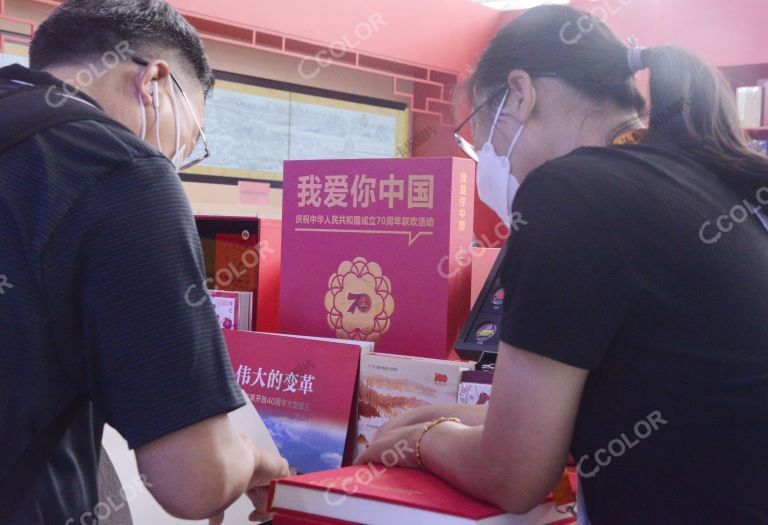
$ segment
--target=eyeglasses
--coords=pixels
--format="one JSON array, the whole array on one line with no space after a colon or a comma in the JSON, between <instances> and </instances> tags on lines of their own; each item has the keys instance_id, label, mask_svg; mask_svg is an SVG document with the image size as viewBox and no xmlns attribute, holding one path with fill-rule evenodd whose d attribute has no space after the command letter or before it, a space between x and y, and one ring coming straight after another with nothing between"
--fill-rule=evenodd
<instances>
[{"instance_id":1,"label":"eyeglasses","mask_svg":"<svg viewBox=\"0 0 768 525\"><path fill-rule=\"evenodd\" d=\"M203 144L204 151L203 154L182 165L180 171L185 170L198 164L210 157L210 154L206 137L202 127L188 98L181 86L172 73L170 77L181 94L198 129L199 136ZM148 66L149 62L146 60L135 56L131 58L134 63L144 66Z\"/></svg>"},{"instance_id":2,"label":"eyeglasses","mask_svg":"<svg viewBox=\"0 0 768 525\"><path fill-rule=\"evenodd\" d=\"M470 122L473 117L484 107L492 101L496 99L509 88L506 84L498 89L487 99L475 108L470 115L461 122L454 131L453 135L459 147L468 157L476 162L479 160L476 149L474 145L461 136L460 132L465 125ZM538 77L548 77L553 78L558 76L557 73L545 72L533 75L529 75L533 78Z\"/></svg>"}]
</instances>

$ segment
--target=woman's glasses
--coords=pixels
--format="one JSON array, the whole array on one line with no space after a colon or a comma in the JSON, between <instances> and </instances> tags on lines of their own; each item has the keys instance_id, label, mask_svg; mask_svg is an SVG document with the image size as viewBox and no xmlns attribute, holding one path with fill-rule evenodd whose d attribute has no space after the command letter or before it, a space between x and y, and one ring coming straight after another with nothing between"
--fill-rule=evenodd
<instances>
[{"instance_id":1,"label":"woman's glasses","mask_svg":"<svg viewBox=\"0 0 768 525\"><path fill-rule=\"evenodd\" d=\"M461 130L480 110L505 92L508 87L506 84L499 88L487 99L475 108L469 116L460 123L453 133L454 138L463 153L476 162L478 161L478 157L476 149L473 144L461 136ZM548 72L531 75L532 78L539 77L549 77L553 78L559 76L555 73Z\"/></svg>"}]
</instances>

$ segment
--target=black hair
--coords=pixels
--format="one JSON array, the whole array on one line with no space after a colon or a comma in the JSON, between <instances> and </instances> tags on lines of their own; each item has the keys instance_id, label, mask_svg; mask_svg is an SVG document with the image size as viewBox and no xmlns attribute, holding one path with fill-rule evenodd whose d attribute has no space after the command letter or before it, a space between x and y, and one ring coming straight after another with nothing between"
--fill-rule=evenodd
<instances>
[{"instance_id":1,"label":"black hair","mask_svg":"<svg viewBox=\"0 0 768 525\"><path fill-rule=\"evenodd\" d=\"M193 78L198 79L206 96L214 84L214 76L208 62L206 50L197 32L179 12L163 0L66 0L41 24L35 33L30 47L30 67L40 70L47 67L72 64L84 60L95 60L122 45L127 46L132 53L144 59L165 58L164 53L174 53L183 61L182 65Z\"/></svg>"},{"instance_id":2,"label":"black hair","mask_svg":"<svg viewBox=\"0 0 768 525\"><path fill-rule=\"evenodd\" d=\"M547 5L529 9L498 32L487 47L468 82L468 91L472 96L498 89L506 84L508 74L515 69L526 70L532 77L555 73L560 80L596 101L609 101L624 109L631 109L642 112L646 104L632 78L627 61L627 49L611 30L598 19L589 14L567 6Z\"/></svg>"},{"instance_id":3,"label":"black hair","mask_svg":"<svg viewBox=\"0 0 768 525\"><path fill-rule=\"evenodd\" d=\"M568 6L546 5L530 9L501 29L487 47L465 87L470 98L484 96L504 85L510 72L516 69L527 71L531 76L552 74L580 93L598 102L610 102L622 109L643 112L646 101L636 86L628 58L629 48L597 17ZM643 50L639 53L640 65L650 69L650 95L651 101L648 140L678 145L681 152L715 168L724 181L744 196L753 197L758 189L768 185L768 159L748 149L746 135L740 127L733 91L721 73L690 52L674 46L663 46Z\"/></svg>"}]
</instances>

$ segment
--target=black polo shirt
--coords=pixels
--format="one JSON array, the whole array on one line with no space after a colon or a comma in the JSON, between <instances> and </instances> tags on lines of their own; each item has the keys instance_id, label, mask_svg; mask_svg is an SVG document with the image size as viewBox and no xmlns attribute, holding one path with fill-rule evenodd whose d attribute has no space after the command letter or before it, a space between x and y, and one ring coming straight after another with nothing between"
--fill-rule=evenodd
<instances>
[{"instance_id":1,"label":"black polo shirt","mask_svg":"<svg viewBox=\"0 0 768 525\"><path fill-rule=\"evenodd\" d=\"M234 379L222 336L210 301L198 301L205 278L200 245L188 200L170 161L121 125L84 121L65 124L34 135L0 156L0 448L0 476L5 474L40 428L44 428L78 392L86 394L89 400L79 413L13 520L11 525L92 523L97 498L96 475L103 423L114 426L134 449L194 423L239 408L245 401ZM63 85L55 77L18 66L0 68L0 93L24 84ZM83 99L95 105L95 101L82 94Z\"/></svg>"},{"instance_id":2,"label":"black polo shirt","mask_svg":"<svg viewBox=\"0 0 768 525\"><path fill-rule=\"evenodd\" d=\"M730 184L733 174L700 163L674 147L650 144L579 150L543 165L525 180L513 204L522 219L510 239L501 275L505 293L501 339L511 345L590 371L579 410L572 447L592 524L768 524L768 221L765 214L768 202L768 179L750 195L735 193Z\"/></svg>"}]
</instances>

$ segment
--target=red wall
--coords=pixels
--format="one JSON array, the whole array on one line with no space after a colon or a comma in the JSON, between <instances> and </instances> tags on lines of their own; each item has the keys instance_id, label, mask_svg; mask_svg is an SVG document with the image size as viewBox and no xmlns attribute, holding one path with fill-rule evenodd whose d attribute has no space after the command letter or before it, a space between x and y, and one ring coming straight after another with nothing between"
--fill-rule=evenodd
<instances>
[{"instance_id":1,"label":"red wall","mask_svg":"<svg viewBox=\"0 0 768 525\"><path fill-rule=\"evenodd\" d=\"M768 62L768 1L761 0L571 0L574 7L590 11L604 19L611 28L623 39L637 34L640 45L648 47L656 45L679 45L697 53L716 66L762 63ZM505 21L513 19L514 15L508 13L503 16Z\"/></svg>"},{"instance_id":2,"label":"red wall","mask_svg":"<svg viewBox=\"0 0 768 525\"><path fill-rule=\"evenodd\" d=\"M349 43L359 43L358 50L406 61L456 71L463 71L467 64L473 63L485 43L498 25L500 12L463 0L251 0L169 0L175 7L207 17L230 21L325 44L347 37ZM386 25L380 25L380 30L366 40L356 38L355 27L379 12Z\"/></svg>"}]
</instances>

